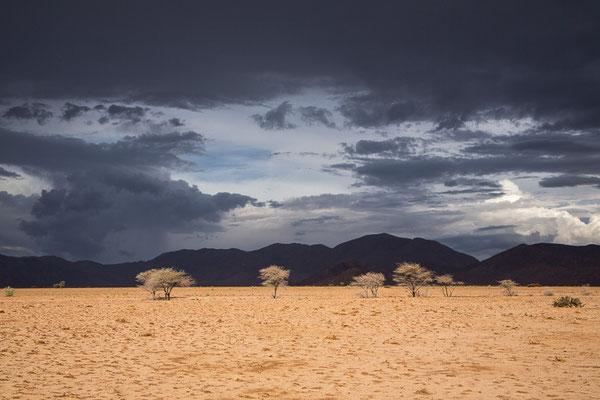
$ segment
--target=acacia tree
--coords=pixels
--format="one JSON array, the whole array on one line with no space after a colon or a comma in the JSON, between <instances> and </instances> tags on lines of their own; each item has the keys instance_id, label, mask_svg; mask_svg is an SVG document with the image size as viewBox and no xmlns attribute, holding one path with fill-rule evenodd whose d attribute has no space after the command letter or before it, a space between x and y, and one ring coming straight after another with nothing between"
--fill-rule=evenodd
<instances>
[{"instance_id":1,"label":"acacia tree","mask_svg":"<svg viewBox=\"0 0 600 400\"><path fill-rule=\"evenodd\" d=\"M432 271L429 270L417 263L403 262L405 263L398 263L393 275L393 279L398 285L406 287L412 297L417 297L419 294L419 290L424 286L433 281L434 276Z\"/></svg>"},{"instance_id":2,"label":"acacia tree","mask_svg":"<svg viewBox=\"0 0 600 400\"><path fill-rule=\"evenodd\" d=\"M259 277L262 281L262 286L268 286L273 287L274 291L272 297L276 299L278 287L287 285L290 273L290 270L287 270L282 267L276 265L272 265L259 270Z\"/></svg>"},{"instance_id":3,"label":"acacia tree","mask_svg":"<svg viewBox=\"0 0 600 400\"><path fill-rule=\"evenodd\" d=\"M369 291L374 296L372 297L377 297L379 287L383 285L385 281L385 276L381 273L369 272L364 274L354 277L350 285L361 287L365 293L365 297L369 298Z\"/></svg>"},{"instance_id":4,"label":"acacia tree","mask_svg":"<svg viewBox=\"0 0 600 400\"><path fill-rule=\"evenodd\" d=\"M156 299L156 291L162 289L166 300L170 300L172 290L176 287L190 286L195 283L194 279L188 275L185 271L172 268L163 268L159 269L153 269L142 272L136 276L136 280L141 283L143 288L153 294L153 299Z\"/></svg>"},{"instance_id":5,"label":"acacia tree","mask_svg":"<svg viewBox=\"0 0 600 400\"><path fill-rule=\"evenodd\" d=\"M517 283L512 280L508 279L498 281L499 286L503 288L503 294L506 296L516 296L517 294L514 289L517 284Z\"/></svg>"},{"instance_id":6,"label":"acacia tree","mask_svg":"<svg viewBox=\"0 0 600 400\"><path fill-rule=\"evenodd\" d=\"M449 274L439 276L435 277L436 283L442 287L442 292L445 297L452 297L455 287L464 283L459 281L454 281L453 275Z\"/></svg>"},{"instance_id":7,"label":"acacia tree","mask_svg":"<svg viewBox=\"0 0 600 400\"><path fill-rule=\"evenodd\" d=\"M150 292L152 295L153 300L156 299L156 292L159 288L156 281L152 279L155 273L159 269L151 269L138 273L136 277L136 281L140 283L140 287Z\"/></svg>"}]
</instances>

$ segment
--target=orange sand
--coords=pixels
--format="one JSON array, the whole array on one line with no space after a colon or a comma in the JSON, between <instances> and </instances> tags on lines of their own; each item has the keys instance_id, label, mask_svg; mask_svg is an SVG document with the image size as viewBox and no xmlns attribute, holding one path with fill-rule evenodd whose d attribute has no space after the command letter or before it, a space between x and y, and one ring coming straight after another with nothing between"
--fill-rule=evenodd
<instances>
[{"instance_id":1,"label":"orange sand","mask_svg":"<svg viewBox=\"0 0 600 400\"><path fill-rule=\"evenodd\" d=\"M430 288L428 298L408 298L403 288L382 288L378 299L359 299L357 288L284 288L279 299L269 299L270 290L259 288L175 288L173 301L150 301L146 293L136 288L47 289L17 289L13 298L0 295L0 397L4 399L39 399L62 398L93 399L540 399L600 399L600 288L589 288L591 296L581 296L581 288L554 288L554 297L541 296L544 288L519 288L519 297L503 297L497 287L458 288L454 298L442 298L437 288ZM557 309L550 305L557 295L576 295L586 304L583 309Z\"/></svg>"}]
</instances>

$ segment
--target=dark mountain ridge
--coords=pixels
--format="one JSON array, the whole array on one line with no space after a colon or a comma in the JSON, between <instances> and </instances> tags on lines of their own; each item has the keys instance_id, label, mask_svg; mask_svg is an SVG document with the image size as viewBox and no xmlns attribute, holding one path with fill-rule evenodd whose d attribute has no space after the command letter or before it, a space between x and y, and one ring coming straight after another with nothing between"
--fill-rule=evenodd
<instances>
[{"instance_id":1,"label":"dark mountain ridge","mask_svg":"<svg viewBox=\"0 0 600 400\"><path fill-rule=\"evenodd\" d=\"M520 284L539 283L543 285L578 285L583 284L600 285L600 245L572 246L553 244L520 245L480 262L473 257L456 251L438 242L419 238L412 239L402 238L384 233L364 236L338 245L332 248L323 245L287 244L276 243L257 250L247 251L236 249L216 249L182 250L164 253L151 260L105 265L91 261L69 261L55 256L31 257L12 257L0 255L0 287L11 285L15 287L46 287L63 280L71 287L102 286L132 286L136 284L135 277L139 272L155 267L174 267L186 270L203 286L242 286L259 284L257 277L259 269L272 264L285 266L293 270L289 281L293 285L336 285L349 283L354 275L370 271L383 272L390 284L392 272L398 262L417 262L439 274L449 273L468 284L493 284L502 279L512 279Z\"/></svg>"},{"instance_id":2,"label":"dark mountain ridge","mask_svg":"<svg viewBox=\"0 0 600 400\"><path fill-rule=\"evenodd\" d=\"M254 251L245 251L237 249L214 249L182 250L164 253L151 260L107 265L86 261L73 262L56 257L16 257L0 256L0 286L45 287L65 279L69 286L135 286L135 274L150 268L171 266L184 269L196 279L199 285L218 286L259 285L257 277L259 269L272 264L281 265L292 269L290 284L298 284L313 281L312 276L329 267L345 262L361 262L377 268L392 271L396 262L407 261L419 262L437 272L455 272L477 263L476 259L468 255L454 251L438 242L422 239L406 239L387 234L366 235L331 248L323 245L287 244L276 243Z\"/></svg>"},{"instance_id":3,"label":"dark mountain ridge","mask_svg":"<svg viewBox=\"0 0 600 400\"><path fill-rule=\"evenodd\" d=\"M470 269L456 272L456 277L472 284L482 285L493 284L502 279L511 279L522 285L536 283L543 285L559 285L572 286L585 284L600 285L600 246L596 245L576 246L557 244L540 243L531 245L522 244L491 257L487 259Z\"/></svg>"}]
</instances>

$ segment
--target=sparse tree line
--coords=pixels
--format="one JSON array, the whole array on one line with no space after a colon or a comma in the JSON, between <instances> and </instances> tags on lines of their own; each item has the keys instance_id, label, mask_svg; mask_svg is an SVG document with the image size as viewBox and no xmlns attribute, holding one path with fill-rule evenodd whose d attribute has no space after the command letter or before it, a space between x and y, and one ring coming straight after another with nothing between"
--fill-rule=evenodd
<instances>
[{"instance_id":1,"label":"sparse tree line","mask_svg":"<svg viewBox=\"0 0 600 400\"><path fill-rule=\"evenodd\" d=\"M430 270L417 263L404 262L396 264L392 278L396 285L405 287L411 297L420 297L422 289L434 283L440 288L444 297L452 297L457 286L463 285L463 282L455 281L451 274L436 275ZM140 272L136 277L139 286L150 293L153 299L159 299L170 300L172 291L176 287L192 286L196 281L184 271L171 268L156 268ZM277 298L277 292L280 287L287 286L291 271L280 266L272 265L259 270L258 277L261 281L262 285L273 288L272 298ZM349 286L361 287L363 297L378 297L378 290L386 283L384 274L377 272L367 272L367 273L355 276ZM515 287L519 285L511 279L505 279L498 282L505 296L516 296ZM579 307L583 306L579 299L566 296L554 302L555 307ZM14 295L15 289L9 286L4 289L4 295L10 297ZM67 285L64 280L53 285L54 288L63 288ZM551 296L555 293L548 289L543 292L544 296ZM585 286L582 294L589 295L589 291ZM540 287L539 283L527 286Z\"/></svg>"},{"instance_id":2,"label":"sparse tree line","mask_svg":"<svg viewBox=\"0 0 600 400\"><path fill-rule=\"evenodd\" d=\"M398 263L393 273L393 280L397 285L405 287L412 297L418 297L422 288L434 282L442 288L442 292L445 297L452 297L456 286L464 284L454 280L453 276L449 274L437 276L431 271L417 263ZM170 299L172 290L178 286L191 286L196 282L184 271L171 268L150 269L136 275L136 279L140 284L140 286L151 294L153 299ZM264 286L273 287L272 297L276 299L278 288L287 286L291 270L280 266L272 265L259 270L259 278ZM385 282L385 277L382 273L374 272L370 272L354 277L350 285L360 287L363 291L363 297L377 297L379 289ZM157 296L162 291L163 297Z\"/></svg>"},{"instance_id":3,"label":"sparse tree line","mask_svg":"<svg viewBox=\"0 0 600 400\"><path fill-rule=\"evenodd\" d=\"M463 282L455 281L451 274L447 274L435 276L433 272L417 263L404 262L397 264L393 272L393 281L399 286L404 286L412 297L419 297L421 294L421 289L434 282L442 288L442 294L446 297L452 297L456 286L464 284ZM369 293L373 297L377 297L378 289L385 284L385 276L381 273L370 272L354 277L351 285L361 287L364 292L364 297L369 297Z\"/></svg>"}]
</instances>

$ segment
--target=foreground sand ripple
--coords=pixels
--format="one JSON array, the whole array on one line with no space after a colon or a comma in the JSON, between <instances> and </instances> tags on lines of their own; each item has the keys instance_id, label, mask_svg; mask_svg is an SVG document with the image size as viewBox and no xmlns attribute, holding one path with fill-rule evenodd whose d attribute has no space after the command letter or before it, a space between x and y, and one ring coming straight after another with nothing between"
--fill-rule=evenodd
<instances>
[{"instance_id":1,"label":"foreground sand ripple","mask_svg":"<svg viewBox=\"0 0 600 400\"><path fill-rule=\"evenodd\" d=\"M498 288L458 288L454 298L443 298L433 287L428 298L408 298L402 288L383 288L378 299L359 299L356 288L291 288L282 289L280 299L271 299L267 288L195 288L175 289L172 302L148 300L145 292L135 288L49 289L18 289L12 298L0 297L0 397L8 399L74 398L79 399L393 399L407 398L440 399L600 399L600 288L589 288L593 295L581 297L581 288L554 288L555 295L576 295L586 304L583 309L558 309L551 307L552 297L542 296L542 288L519 288L519 297L502 297Z\"/></svg>"}]
</instances>

